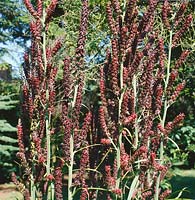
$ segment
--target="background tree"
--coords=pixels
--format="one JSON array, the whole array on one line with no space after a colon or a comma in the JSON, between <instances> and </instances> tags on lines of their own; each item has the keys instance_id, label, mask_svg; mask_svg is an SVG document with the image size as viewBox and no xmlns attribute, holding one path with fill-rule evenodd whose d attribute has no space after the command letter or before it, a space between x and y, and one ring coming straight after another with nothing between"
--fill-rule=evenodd
<instances>
[{"instance_id":1,"label":"background tree","mask_svg":"<svg viewBox=\"0 0 195 200\"><path fill-rule=\"evenodd\" d=\"M0 2L0 42L1 46L0 51L0 56L2 56L5 52L7 53L8 52L7 45L11 43L15 43L20 46L24 47L24 44L25 46L27 40L29 40L29 33L28 29L29 25L29 20L27 14L24 9L24 7L21 1L17 0L5 0Z\"/></svg>"}]
</instances>

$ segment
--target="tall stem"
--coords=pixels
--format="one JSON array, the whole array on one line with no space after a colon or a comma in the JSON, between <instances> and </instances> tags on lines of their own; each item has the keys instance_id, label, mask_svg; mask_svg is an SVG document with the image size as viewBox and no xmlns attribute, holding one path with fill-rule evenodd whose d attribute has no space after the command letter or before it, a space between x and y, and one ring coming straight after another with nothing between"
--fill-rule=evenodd
<instances>
[{"instance_id":1,"label":"tall stem","mask_svg":"<svg viewBox=\"0 0 195 200\"><path fill-rule=\"evenodd\" d=\"M51 172L51 141L50 130L51 116L51 112L49 112L48 107L48 105L46 107L46 143L47 154L46 167L46 173L48 176ZM43 31L42 36L43 40L42 47L43 51L43 55L44 71L45 79L47 79L46 75L47 73L47 64L46 47L46 36L45 23L46 15L45 8L43 8L43 12L42 23ZM48 187L47 198L49 200L53 200L54 198L54 188L53 183L50 183ZM46 100L47 104L49 104L49 93L48 84L46 80Z\"/></svg>"},{"instance_id":2,"label":"tall stem","mask_svg":"<svg viewBox=\"0 0 195 200\"><path fill-rule=\"evenodd\" d=\"M138 112L136 112L137 110L137 104L136 106L137 102L137 84L136 75L134 75L133 78L132 83L133 87L134 99L134 108L136 114ZM135 136L134 149L136 150L138 146L138 120L136 116L135 123Z\"/></svg>"},{"instance_id":3,"label":"tall stem","mask_svg":"<svg viewBox=\"0 0 195 200\"><path fill-rule=\"evenodd\" d=\"M30 180L31 186L31 195L30 200L35 200L36 198L36 194L35 196L36 192L36 188L35 188L33 175L31 173L31 182Z\"/></svg>"},{"instance_id":4,"label":"tall stem","mask_svg":"<svg viewBox=\"0 0 195 200\"><path fill-rule=\"evenodd\" d=\"M172 51L171 53L172 47L172 42L173 32L174 31L170 30L169 45L168 59L167 68L167 75L166 73L167 77L166 75L165 87L165 91L166 91L169 81L170 73L170 69L171 59L171 55Z\"/></svg>"},{"instance_id":5,"label":"tall stem","mask_svg":"<svg viewBox=\"0 0 195 200\"><path fill-rule=\"evenodd\" d=\"M168 106L166 94L166 91L168 86L170 75L171 56L172 44L173 31L172 30L170 31L169 44L168 59L166 75L165 85L163 99L165 99L164 102L164 106L163 117L161 121L161 124L164 129L167 114ZM159 154L160 160L160 164L163 164L164 160L164 139L163 135L161 135L160 150L160 156ZM154 200L158 200L159 198L159 194L160 178L161 174L159 172L158 178L157 176L156 189L154 199Z\"/></svg>"},{"instance_id":6,"label":"tall stem","mask_svg":"<svg viewBox=\"0 0 195 200\"><path fill-rule=\"evenodd\" d=\"M73 171L74 154L73 147L74 149L74 146L73 136L71 133L70 140L70 162L68 168L68 200L72 200L73 198L72 187Z\"/></svg>"},{"instance_id":7,"label":"tall stem","mask_svg":"<svg viewBox=\"0 0 195 200\"><path fill-rule=\"evenodd\" d=\"M122 137L122 133L120 132L121 124L121 119L120 121L121 116L121 112L123 99L125 91L123 80L123 63L121 63L120 68L120 88L121 92L119 100L118 111L118 117L119 131L118 129L119 134L117 147L116 152L117 168L117 173L116 188L120 188L121 174L120 172L121 168L121 160L120 162L121 156L121 151Z\"/></svg>"},{"instance_id":8,"label":"tall stem","mask_svg":"<svg viewBox=\"0 0 195 200\"><path fill-rule=\"evenodd\" d=\"M50 120L48 119L46 119L46 140L47 156L46 171L46 172L48 176L51 172L50 165L51 167L51 147L50 142L51 144L50 132L49 128ZM53 198L51 198L55 195L51 194L54 192L52 188L53 188L52 186L52 182L48 187L47 199L49 200L53 200ZM50 118L50 113L49 116Z\"/></svg>"},{"instance_id":9,"label":"tall stem","mask_svg":"<svg viewBox=\"0 0 195 200\"><path fill-rule=\"evenodd\" d=\"M120 171L121 161L120 163L121 152L120 154L122 139L122 134L120 134L119 137L118 141L117 154L117 175L116 188L119 188L120 186L120 182L121 178Z\"/></svg>"}]
</instances>

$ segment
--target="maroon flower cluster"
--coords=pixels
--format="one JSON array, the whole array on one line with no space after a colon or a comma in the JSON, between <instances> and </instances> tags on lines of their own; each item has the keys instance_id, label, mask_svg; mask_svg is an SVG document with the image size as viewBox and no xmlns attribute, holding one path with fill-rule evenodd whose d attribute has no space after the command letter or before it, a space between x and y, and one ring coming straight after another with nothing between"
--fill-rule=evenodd
<instances>
[{"instance_id":1,"label":"maroon flower cluster","mask_svg":"<svg viewBox=\"0 0 195 200\"><path fill-rule=\"evenodd\" d=\"M50 21L53 14L55 10L56 6L58 2L58 0L51 0L51 2L49 6L47 7L46 11L47 15L46 16L46 21L45 19L46 23L46 24L50 22L48 21Z\"/></svg>"},{"instance_id":2,"label":"maroon flower cluster","mask_svg":"<svg viewBox=\"0 0 195 200\"><path fill-rule=\"evenodd\" d=\"M189 2L186 1L182 2L179 9L176 14L175 19L174 26L177 27L177 26L181 21L182 19L183 21L183 17L181 16L183 16L186 9L188 5L188 3Z\"/></svg>"},{"instance_id":3,"label":"maroon flower cluster","mask_svg":"<svg viewBox=\"0 0 195 200\"><path fill-rule=\"evenodd\" d=\"M38 18L38 13L34 8L30 1L31 0L24 0L24 3L26 7L30 13L33 17ZM39 9L40 7L40 3L42 2L39 2ZM40 9L39 10L40 12Z\"/></svg>"},{"instance_id":4,"label":"maroon flower cluster","mask_svg":"<svg viewBox=\"0 0 195 200\"><path fill-rule=\"evenodd\" d=\"M112 169L110 165L106 165L105 168L105 180L106 178L105 182L107 185L109 189L111 189L115 188L115 182L116 184L115 180L116 181L114 177L112 175Z\"/></svg>"},{"instance_id":5,"label":"maroon flower cluster","mask_svg":"<svg viewBox=\"0 0 195 200\"><path fill-rule=\"evenodd\" d=\"M173 46L176 46L177 43L181 38L184 33L190 26L193 19L192 15L191 14L187 16L184 23L183 22L183 26L174 34L173 40L172 42Z\"/></svg>"},{"instance_id":6,"label":"maroon flower cluster","mask_svg":"<svg viewBox=\"0 0 195 200\"><path fill-rule=\"evenodd\" d=\"M162 13L162 19L165 26L169 31L171 28L171 27L168 17L171 11L171 8L169 3L168 0L165 0L163 4Z\"/></svg>"},{"instance_id":7,"label":"maroon flower cluster","mask_svg":"<svg viewBox=\"0 0 195 200\"><path fill-rule=\"evenodd\" d=\"M88 0L82 0L82 9L81 16L80 27L79 34L78 38L76 51L75 54L76 65L76 69L82 68L83 66L83 60L85 52L84 50L86 39L87 30L88 24L88 17L89 13L88 4Z\"/></svg>"},{"instance_id":8,"label":"maroon flower cluster","mask_svg":"<svg viewBox=\"0 0 195 200\"><path fill-rule=\"evenodd\" d=\"M183 81L183 82L177 85L174 92L173 93L170 97L171 104L173 102L175 102L175 101L179 95L180 93L183 89L185 85L185 81Z\"/></svg>"},{"instance_id":9,"label":"maroon flower cluster","mask_svg":"<svg viewBox=\"0 0 195 200\"><path fill-rule=\"evenodd\" d=\"M173 121L172 122L168 122L165 127L165 131L164 129L165 132L164 132L167 136L173 129L174 128L178 125L178 124L182 122L185 116L182 112L181 114L177 115Z\"/></svg>"},{"instance_id":10,"label":"maroon flower cluster","mask_svg":"<svg viewBox=\"0 0 195 200\"><path fill-rule=\"evenodd\" d=\"M166 190L160 194L159 199L162 200L166 199L171 193L171 190Z\"/></svg>"},{"instance_id":11,"label":"maroon flower cluster","mask_svg":"<svg viewBox=\"0 0 195 200\"><path fill-rule=\"evenodd\" d=\"M62 187L63 189L62 180L62 176L63 178L61 166L58 167L56 167L55 170L55 175L54 173L55 181L55 192L56 200L62 200L63 198Z\"/></svg>"}]
</instances>

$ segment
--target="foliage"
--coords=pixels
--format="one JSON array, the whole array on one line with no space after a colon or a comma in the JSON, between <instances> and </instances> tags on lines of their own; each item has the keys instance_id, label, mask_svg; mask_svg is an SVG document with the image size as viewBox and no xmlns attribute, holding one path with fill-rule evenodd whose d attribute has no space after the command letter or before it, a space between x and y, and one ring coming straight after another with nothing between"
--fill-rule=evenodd
<instances>
[{"instance_id":1,"label":"foliage","mask_svg":"<svg viewBox=\"0 0 195 200\"><path fill-rule=\"evenodd\" d=\"M15 94L15 96L19 94L20 86L20 80L16 80L18 79L14 80L9 81L11 82L4 81L0 81L0 94L3 96L9 95L14 96Z\"/></svg>"},{"instance_id":2,"label":"foliage","mask_svg":"<svg viewBox=\"0 0 195 200\"><path fill-rule=\"evenodd\" d=\"M20 0L4 0L0 2L0 60L5 54L8 55L13 59L12 54L13 49L8 46L15 45L19 45L19 47L24 47L29 39L29 34L28 30L29 26L29 19L27 14L24 9L24 7Z\"/></svg>"},{"instance_id":3,"label":"foliage","mask_svg":"<svg viewBox=\"0 0 195 200\"><path fill-rule=\"evenodd\" d=\"M18 102L18 100L11 100L11 96L0 96L0 110L12 110L10 109L15 108L15 106Z\"/></svg>"},{"instance_id":4,"label":"foliage","mask_svg":"<svg viewBox=\"0 0 195 200\"><path fill-rule=\"evenodd\" d=\"M1 171L0 182L3 182L10 179L10 173L15 170L15 165L14 167L13 159L15 159L15 154L18 149L17 145L16 126L15 128L17 117L17 107L19 103L18 96L19 95L14 94L15 89L14 89L16 86L15 82L14 84L10 82L8 83L4 81L1 81L0 84L1 88L0 99L0 165Z\"/></svg>"},{"instance_id":5,"label":"foliage","mask_svg":"<svg viewBox=\"0 0 195 200\"><path fill-rule=\"evenodd\" d=\"M193 148L192 147L195 141L195 127L194 127L187 125L188 126L184 126L177 131L174 136L174 138L177 143L180 147L181 148L184 150L193 150Z\"/></svg>"},{"instance_id":6,"label":"foliage","mask_svg":"<svg viewBox=\"0 0 195 200\"><path fill-rule=\"evenodd\" d=\"M188 168L193 168L195 164L195 158L194 160L195 150L194 146L195 138L195 127L191 125L191 122L189 122L186 120L185 119L183 126L172 133L171 137L175 142L176 145L177 143L177 147L175 150L174 146L176 146L172 143L168 145L170 145L170 158L172 158L173 165L176 165L185 166Z\"/></svg>"},{"instance_id":7,"label":"foliage","mask_svg":"<svg viewBox=\"0 0 195 200\"><path fill-rule=\"evenodd\" d=\"M24 7L22 3L20 1L16 0L5 0L0 2L0 17L1 15L0 22L1 26L0 27L0 41L1 43L5 43L8 41L13 41L21 43L27 41L25 40L29 39L28 28L29 19L24 11Z\"/></svg>"}]
</instances>

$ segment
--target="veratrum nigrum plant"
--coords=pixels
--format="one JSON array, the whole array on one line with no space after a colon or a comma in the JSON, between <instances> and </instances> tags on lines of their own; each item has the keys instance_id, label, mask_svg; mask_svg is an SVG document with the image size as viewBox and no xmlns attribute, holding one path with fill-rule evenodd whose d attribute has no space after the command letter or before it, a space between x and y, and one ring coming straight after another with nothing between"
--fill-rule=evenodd
<instances>
[{"instance_id":1,"label":"veratrum nigrum plant","mask_svg":"<svg viewBox=\"0 0 195 200\"><path fill-rule=\"evenodd\" d=\"M31 47L24 55L24 77L22 87L22 110L18 125L18 140L19 150L17 156L21 165L22 175L18 179L13 172L12 179L23 194L26 200L47 199L45 200L79 199L83 200L88 199L164 199L171 193L171 189L160 187L171 164L166 159L165 148L170 139L170 132L184 119L184 114L179 114L171 121L167 121L168 109L176 100L180 92L184 87L185 81L178 83L179 68L184 62L189 53L188 49L183 51L178 60L172 60L172 52L177 46L181 37L189 27L192 21L192 15L185 16L187 2L182 2L177 11L169 1L148 0L143 6L138 0L123 1L113 0L107 5L107 16L110 32L109 36L110 46L107 51L104 65L99 69L100 73L99 88L101 106L95 105L83 112L82 101L85 78L84 68L85 62L85 48L89 10L88 1L82 0L81 17L76 50L73 57L65 56L64 61L62 81L57 83L58 64L55 58L63 44L62 38L57 38L55 42L51 42L47 34L50 27L50 23L58 1L52 0L48 4L42 0L37 0L35 8L29 0L23 0L32 18L30 25L31 37ZM156 25L159 19L161 15L163 30L167 31L169 38L165 39ZM59 102L58 88L62 88L59 94L63 93ZM61 87L56 86L61 82ZM98 107L98 113L94 108Z\"/></svg>"}]
</instances>

